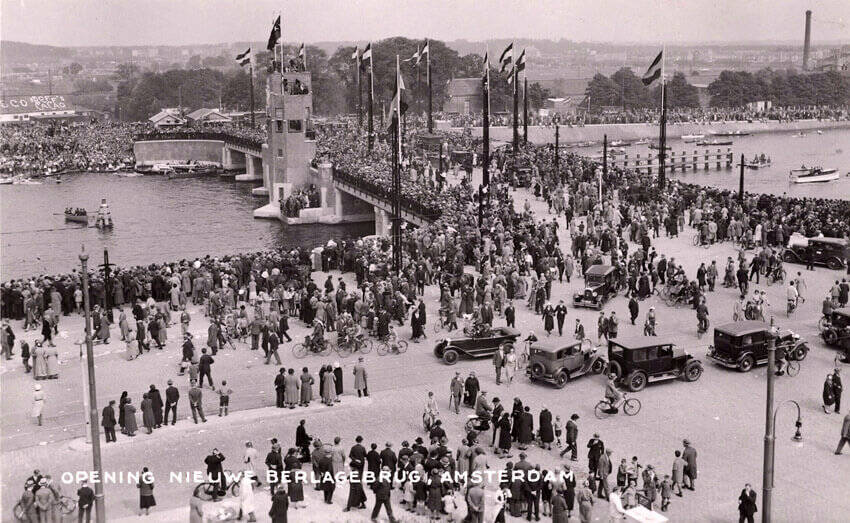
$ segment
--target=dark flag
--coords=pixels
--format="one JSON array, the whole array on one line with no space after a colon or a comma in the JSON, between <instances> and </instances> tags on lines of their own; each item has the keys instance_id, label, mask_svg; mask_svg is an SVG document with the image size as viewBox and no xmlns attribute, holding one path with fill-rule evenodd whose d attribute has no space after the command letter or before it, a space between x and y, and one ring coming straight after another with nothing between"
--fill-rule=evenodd
<instances>
[{"instance_id":1,"label":"dark flag","mask_svg":"<svg viewBox=\"0 0 850 523\"><path fill-rule=\"evenodd\" d=\"M251 48L249 47L246 51L236 56L236 61L242 66L248 65L251 61Z\"/></svg>"},{"instance_id":2,"label":"dark flag","mask_svg":"<svg viewBox=\"0 0 850 523\"><path fill-rule=\"evenodd\" d=\"M499 60L500 64L500 72L504 73L508 69L512 63L513 59L513 43L510 43L505 49L502 53Z\"/></svg>"},{"instance_id":3,"label":"dark flag","mask_svg":"<svg viewBox=\"0 0 850 523\"><path fill-rule=\"evenodd\" d=\"M276 19L274 23L269 37L267 46L267 50L273 51L276 45L281 39L281 19L280 14Z\"/></svg>"},{"instance_id":4,"label":"dark flag","mask_svg":"<svg viewBox=\"0 0 850 523\"><path fill-rule=\"evenodd\" d=\"M663 60L663 50L657 56L651 64L642 78L643 84L647 86L651 84L656 80L660 78L662 74Z\"/></svg>"}]
</instances>

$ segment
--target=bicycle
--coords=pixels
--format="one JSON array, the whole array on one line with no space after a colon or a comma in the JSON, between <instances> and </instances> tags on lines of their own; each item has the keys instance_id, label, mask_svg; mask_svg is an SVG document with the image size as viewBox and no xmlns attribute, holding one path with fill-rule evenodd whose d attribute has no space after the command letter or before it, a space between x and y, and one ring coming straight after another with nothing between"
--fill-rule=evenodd
<instances>
[{"instance_id":1,"label":"bicycle","mask_svg":"<svg viewBox=\"0 0 850 523\"><path fill-rule=\"evenodd\" d=\"M233 475L232 471L226 469L223 473L224 477L231 480L225 492L222 494L220 482L215 482L209 481L197 484L193 492L193 496L204 501L209 501L215 498L225 497L228 492L234 497L238 497L241 491L240 487L239 478Z\"/></svg>"},{"instance_id":2,"label":"bicycle","mask_svg":"<svg viewBox=\"0 0 850 523\"><path fill-rule=\"evenodd\" d=\"M449 324L447 321L446 315L443 311L439 311L438 316L433 325L433 329L435 333L439 333L442 329L447 328Z\"/></svg>"},{"instance_id":3,"label":"bicycle","mask_svg":"<svg viewBox=\"0 0 850 523\"><path fill-rule=\"evenodd\" d=\"M408 349L408 342L404 340L396 340L388 337L379 341L376 350L378 355L383 356L390 353L397 354L403 354Z\"/></svg>"},{"instance_id":4,"label":"bicycle","mask_svg":"<svg viewBox=\"0 0 850 523\"><path fill-rule=\"evenodd\" d=\"M72 514L76 511L77 503L73 498L63 495L61 495L58 500L53 503L59 506L59 509L62 514L67 516ZM17 521L29 521L26 508L23 504L23 501L18 501L13 508L13 514Z\"/></svg>"},{"instance_id":5,"label":"bicycle","mask_svg":"<svg viewBox=\"0 0 850 523\"><path fill-rule=\"evenodd\" d=\"M767 284L770 285L777 282L782 283L785 281L786 273L785 269L782 267L777 267L766 275Z\"/></svg>"},{"instance_id":6,"label":"bicycle","mask_svg":"<svg viewBox=\"0 0 850 523\"><path fill-rule=\"evenodd\" d=\"M335 344L331 341L332 350L334 350L342 357L346 357L353 353L359 351L362 355L371 352L374 344L372 340L366 339L361 336L358 336L353 338L345 337Z\"/></svg>"},{"instance_id":7,"label":"bicycle","mask_svg":"<svg viewBox=\"0 0 850 523\"><path fill-rule=\"evenodd\" d=\"M798 361L791 359L787 359L784 371L789 377L794 377L798 375L801 369L801 365Z\"/></svg>"},{"instance_id":8,"label":"bicycle","mask_svg":"<svg viewBox=\"0 0 850 523\"><path fill-rule=\"evenodd\" d=\"M695 233L693 237L692 242L694 246L700 246L707 249L710 247L710 243L708 241L704 241L701 233L697 232L698 233Z\"/></svg>"},{"instance_id":9,"label":"bicycle","mask_svg":"<svg viewBox=\"0 0 850 523\"><path fill-rule=\"evenodd\" d=\"M604 399L598 402L594 410L595 415L599 419L605 419L619 412L619 407L622 406L624 413L629 416L635 416L641 409L641 402L635 398L628 398L627 393L623 393L620 401L615 405L611 404L610 400Z\"/></svg>"},{"instance_id":10,"label":"bicycle","mask_svg":"<svg viewBox=\"0 0 850 523\"><path fill-rule=\"evenodd\" d=\"M300 359L304 357L309 353L321 355L327 355L333 348L332 343L323 339L321 346L316 345L311 336L306 336L304 342L295 344L292 348L292 353L295 358Z\"/></svg>"}]
</instances>

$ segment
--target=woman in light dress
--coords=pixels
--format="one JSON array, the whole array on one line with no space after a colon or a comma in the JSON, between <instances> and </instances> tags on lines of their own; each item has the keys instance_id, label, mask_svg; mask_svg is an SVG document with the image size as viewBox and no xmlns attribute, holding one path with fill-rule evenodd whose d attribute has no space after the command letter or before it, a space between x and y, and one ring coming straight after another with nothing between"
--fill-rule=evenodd
<instances>
[{"instance_id":1,"label":"woman in light dress","mask_svg":"<svg viewBox=\"0 0 850 523\"><path fill-rule=\"evenodd\" d=\"M40 384L35 384L34 386L33 403L31 412L31 416L37 420L37 423L40 427L42 424L42 414L44 403L44 393Z\"/></svg>"}]
</instances>

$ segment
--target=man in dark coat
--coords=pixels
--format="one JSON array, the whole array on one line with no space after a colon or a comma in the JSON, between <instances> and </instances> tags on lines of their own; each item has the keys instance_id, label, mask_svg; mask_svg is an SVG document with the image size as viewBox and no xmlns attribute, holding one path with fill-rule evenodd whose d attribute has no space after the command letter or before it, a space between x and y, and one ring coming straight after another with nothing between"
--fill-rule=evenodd
<instances>
[{"instance_id":1,"label":"man in dark coat","mask_svg":"<svg viewBox=\"0 0 850 523\"><path fill-rule=\"evenodd\" d=\"M287 339L287 342L291 342L292 338L288 334L289 327L288 322L288 312L281 315L279 323L279 327L278 329L281 335Z\"/></svg>"},{"instance_id":2,"label":"man in dark coat","mask_svg":"<svg viewBox=\"0 0 850 523\"><path fill-rule=\"evenodd\" d=\"M397 461L397 457L395 453L392 449L392 443L387 442L384 450L380 452L381 461L381 465L382 469L388 468L391 474L394 475L396 470Z\"/></svg>"},{"instance_id":3,"label":"man in dark coat","mask_svg":"<svg viewBox=\"0 0 850 523\"><path fill-rule=\"evenodd\" d=\"M359 435L355 439L356 443L351 448L348 456L351 461L352 470L357 470L360 475L362 473L366 463L367 453L366 449L362 444L363 437Z\"/></svg>"},{"instance_id":4,"label":"man in dark coat","mask_svg":"<svg viewBox=\"0 0 850 523\"><path fill-rule=\"evenodd\" d=\"M213 501L217 501L218 497L225 495L227 488L227 481L223 471L222 462L226 459L217 449L213 449L210 455L205 458L204 462L207 466L207 470L208 480L214 483L220 480L220 490L213 492Z\"/></svg>"},{"instance_id":5,"label":"man in dark coat","mask_svg":"<svg viewBox=\"0 0 850 523\"><path fill-rule=\"evenodd\" d=\"M504 412L504 407L501 403L499 398L495 397L492 401L493 401L493 409L491 418L493 421L493 433L492 437L491 446L496 446L496 441L497 433L499 429L499 421L501 417Z\"/></svg>"},{"instance_id":6,"label":"man in dark coat","mask_svg":"<svg viewBox=\"0 0 850 523\"><path fill-rule=\"evenodd\" d=\"M682 453L682 457L686 463L685 470L685 477L687 480L687 485L684 487L695 491L695 480L697 477L697 452L690 444L690 440L686 439L683 442L684 449Z\"/></svg>"},{"instance_id":7,"label":"man in dark coat","mask_svg":"<svg viewBox=\"0 0 850 523\"><path fill-rule=\"evenodd\" d=\"M599 438L598 433L594 433L592 438L587 442L589 466L588 467L590 473L595 475L597 471L598 460L604 451L604 443Z\"/></svg>"},{"instance_id":8,"label":"man in dark coat","mask_svg":"<svg viewBox=\"0 0 850 523\"><path fill-rule=\"evenodd\" d=\"M199 368L200 372L199 377L199 386L203 387L204 376L206 376L208 380L211 389L215 389L211 375L211 366L214 362L214 360L211 356L206 353L207 349L202 347L202 354L199 361Z\"/></svg>"},{"instance_id":9,"label":"man in dark coat","mask_svg":"<svg viewBox=\"0 0 850 523\"><path fill-rule=\"evenodd\" d=\"M376 481L372 487L376 497L375 501L375 505L370 518L375 522L382 506L385 508L390 522L394 523L395 519L393 515L390 500L390 496L392 488L392 482L385 479ZM383 467L383 472L391 472L387 467Z\"/></svg>"},{"instance_id":10,"label":"man in dark coat","mask_svg":"<svg viewBox=\"0 0 850 523\"><path fill-rule=\"evenodd\" d=\"M534 440L534 425L533 416L530 411L530 407L526 406L521 416L519 416L519 428L517 438L518 443L518 448L522 450L526 450L528 445Z\"/></svg>"},{"instance_id":11,"label":"man in dark coat","mask_svg":"<svg viewBox=\"0 0 850 523\"><path fill-rule=\"evenodd\" d=\"M283 459L280 453L279 447L273 446L272 447L265 460L265 464L270 474L270 486L273 491L276 491L278 486L282 483L282 474L284 467Z\"/></svg>"},{"instance_id":12,"label":"man in dark coat","mask_svg":"<svg viewBox=\"0 0 850 523\"><path fill-rule=\"evenodd\" d=\"M568 451L571 451L571 461L577 461L577 445L578 427L576 422L579 418L579 414L573 413L566 424L565 430L566 434L566 446L559 456L563 457Z\"/></svg>"},{"instance_id":13,"label":"man in dark coat","mask_svg":"<svg viewBox=\"0 0 850 523\"><path fill-rule=\"evenodd\" d=\"M284 408L285 404L284 398L285 394L285 374L286 370L285 368L281 368L278 375L275 377L274 384L275 389L276 393L276 408Z\"/></svg>"},{"instance_id":14,"label":"man in dark coat","mask_svg":"<svg viewBox=\"0 0 850 523\"><path fill-rule=\"evenodd\" d=\"M163 401L159 390L152 384L148 393L148 396L151 401L154 417L155 428L161 428L163 420Z\"/></svg>"},{"instance_id":15,"label":"man in dark coat","mask_svg":"<svg viewBox=\"0 0 850 523\"><path fill-rule=\"evenodd\" d=\"M171 411L172 417L172 425L176 424L177 414L176 408L180 395L178 389L173 386L173 381L168 379L168 386L166 390L166 397L164 419L165 424L167 424L169 411Z\"/></svg>"},{"instance_id":16,"label":"man in dark coat","mask_svg":"<svg viewBox=\"0 0 850 523\"><path fill-rule=\"evenodd\" d=\"M372 481L377 481L378 475L381 469L381 456L377 449L377 444L372 443L369 450L366 455L367 470L370 472L373 477Z\"/></svg>"},{"instance_id":17,"label":"man in dark coat","mask_svg":"<svg viewBox=\"0 0 850 523\"><path fill-rule=\"evenodd\" d=\"M333 495L336 485L334 477L333 460L331 453L326 453L318 462L318 473L321 475L319 479L324 497L325 504L333 504Z\"/></svg>"},{"instance_id":18,"label":"man in dark coat","mask_svg":"<svg viewBox=\"0 0 850 523\"><path fill-rule=\"evenodd\" d=\"M310 461L310 444L312 440L312 437L308 435L305 425L305 420L301 419L296 430L296 439L295 443L297 448L301 449L302 457L302 462L306 461Z\"/></svg>"},{"instance_id":19,"label":"man in dark coat","mask_svg":"<svg viewBox=\"0 0 850 523\"><path fill-rule=\"evenodd\" d=\"M504 312L505 316L506 324L508 327L515 328L515 309L511 300L506 308Z\"/></svg>"},{"instance_id":20,"label":"man in dark coat","mask_svg":"<svg viewBox=\"0 0 850 523\"><path fill-rule=\"evenodd\" d=\"M116 421L114 408L115 400L110 400L109 404L102 410L102 424L105 434L106 442L115 442L116 440L115 429Z\"/></svg>"},{"instance_id":21,"label":"man in dark coat","mask_svg":"<svg viewBox=\"0 0 850 523\"><path fill-rule=\"evenodd\" d=\"M559 336L563 336L563 328L566 316L567 316L567 308L565 305L563 300L560 300L559 303L554 310L557 322Z\"/></svg>"},{"instance_id":22,"label":"man in dark coat","mask_svg":"<svg viewBox=\"0 0 850 523\"><path fill-rule=\"evenodd\" d=\"M841 396L843 391L843 385L840 376L840 368L836 368L833 374L832 385L832 390L834 397L835 412L840 413Z\"/></svg>"},{"instance_id":23,"label":"man in dark coat","mask_svg":"<svg viewBox=\"0 0 850 523\"><path fill-rule=\"evenodd\" d=\"M754 523L754 515L757 510L757 493L752 489L750 484L746 484L739 497L739 503L738 507L739 513L739 523L744 523L745 521L749 523Z\"/></svg>"}]
</instances>

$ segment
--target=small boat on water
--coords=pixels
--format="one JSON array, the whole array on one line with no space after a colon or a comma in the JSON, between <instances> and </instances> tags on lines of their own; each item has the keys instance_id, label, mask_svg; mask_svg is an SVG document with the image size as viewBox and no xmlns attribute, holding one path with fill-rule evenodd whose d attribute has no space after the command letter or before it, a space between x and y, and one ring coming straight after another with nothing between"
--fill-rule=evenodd
<instances>
[{"instance_id":1,"label":"small boat on water","mask_svg":"<svg viewBox=\"0 0 850 523\"><path fill-rule=\"evenodd\" d=\"M210 175L217 173L217 168L215 165L201 164L178 164L176 165L172 165L173 171L165 173L167 179L174 179L187 178Z\"/></svg>"},{"instance_id":2,"label":"small boat on water","mask_svg":"<svg viewBox=\"0 0 850 523\"><path fill-rule=\"evenodd\" d=\"M772 162L770 158L763 155L761 157L757 156L750 161L745 164L747 168L752 169L757 169L766 167L770 166Z\"/></svg>"},{"instance_id":3,"label":"small boat on water","mask_svg":"<svg viewBox=\"0 0 850 523\"><path fill-rule=\"evenodd\" d=\"M660 145L656 143L650 143L649 146L650 149L656 150L660 150ZM669 146L665 146L665 150L669 150L672 148Z\"/></svg>"},{"instance_id":4,"label":"small boat on water","mask_svg":"<svg viewBox=\"0 0 850 523\"><path fill-rule=\"evenodd\" d=\"M703 134L687 134L689 135L684 135L680 138L685 142L688 143L695 142L704 138L706 136Z\"/></svg>"},{"instance_id":5,"label":"small boat on water","mask_svg":"<svg viewBox=\"0 0 850 523\"><path fill-rule=\"evenodd\" d=\"M102 198L100 206L95 217L95 227L102 230L105 229L111 229L114 225L109 208L106 202L106 198Z\"/></svg>"},{"instance_id":6,"label":"small boat on water","mask_svg":"<svg viewBox=\"0 0 850 523\"><path fill-rule=\"evenodd\" d=\"M831 168L826 169L819 167L808 168L803 166L799 169L795 169L790 172L791 181L798 184L807 183L821 183L836 180L838 179L840 175L837 169Z\"/></svg>"},{"instance_id":7,"label":"small boat on water","mask_svg":"<svg viewBox=\"0 0 850 523\"><path fill-rule=\"evenodd\" d=\"M705 140L697 141L696 144L698 146L719 146L732 145L734 141L730 140L719 140L716 139L712 140Z\"/></svg>"},{"instance_id":8,"label":"small boat on water","mask_svg":"<svg viewBox=\"0 0 850 523\"><path fill-rule=\"evenodd\" d=\"M725 131L711 132L712 135L720 137L730 137L747 136L751 133L745 131L737 130L735 131Z\"/></svg>"},{"instance_id":9,"label":"small boat on water","mask_svg":"<svg viewBox=\"0 0 850 523\"><path fill-rule=\"evenodd\" d=\"M163 175L175 172L174 171L174 168L168 164L155 164L149 171L150 174L159 175Z\"/></svg>"},{"instance_id":10,"label":"small boat on water","mask_svg":"<svg viewBox=\"0 0 850 523\"><path fill-rule=\"evenodd\" d=\"M574 147L581 148L591 147L597 144L597 142L591 141L584 141L582 142L578 142L574 144Z\"/></svg>"},{"instance_id":11,"label":"small boat on water","mask_svg":"<svg viewBox=\"0 0 850 523\"><path fill-rule=\"evenodd\" d=\"M650 140L647 138L642 138L638 140L637 140L632 143L632 145L645 145L650 143Z\"/></svg>"},{"instance_id":12,"label":"small boat on water","mask_svg":"<svg viewBox=\"0 0 850 523\"><path fill-rule=\"evenodd\" d=\"M65 221L70 222L77 223L88 224L89 218L89 214L76 214L65 211L64 215Z\"/></svg>"},{"instance_id":13,"label":"small boat on water","mask_svg":"<svg viewBox=\"0 0 850 523\"><path fill-rule=\"evenodd\" d=\"M609 142L609 146L612 147L624 147L632 145L630 144L632 143L622 140L614 140L616 141Z\"/></svg>"},{"instance_id":14,"label":"small boat on water","mask_svg":"<svg viewBox=\"0 0 850 523\"><path fill-rule=\"evenodd\" d=\"M0 185L10 185L14 183L14 180L11 178L0 178Z\"/></svg>"}]
</instances>

